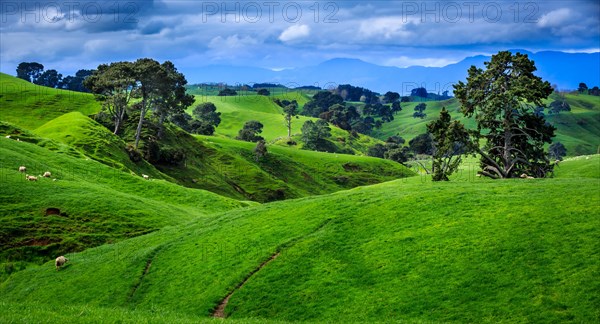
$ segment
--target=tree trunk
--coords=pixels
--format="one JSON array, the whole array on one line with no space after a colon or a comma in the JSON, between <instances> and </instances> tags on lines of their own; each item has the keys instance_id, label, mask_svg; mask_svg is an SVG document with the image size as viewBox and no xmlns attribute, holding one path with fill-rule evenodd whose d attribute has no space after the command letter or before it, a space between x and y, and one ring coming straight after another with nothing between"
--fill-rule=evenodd
<instances>
[{"instance_id":1,"label":"tree trunk","mask_svg":"<svg viewBox=\"0 0 600 324\"><path fill-rule=\"evenodd\" d=\"M122 122L124 118L125 110L125 108L122 108L117 114L116 116L114 134L117 135Z\"/></svg>"},{"instance_id":2,"label":"tree trunk","mask_svg":"<svg viewBox=\"0 0 600 324\"><path fill-rule=\"evenodd\" d=\"M160 139L162 139L164 132L164 122L166 118L166 113L164 112L160 114L159 121L159 130L157 136Z\"/></svg>"},{"instance_id":3,"label":"tree trunk","mask_svg":"<svg viewBox=\"0 0 600 324\"><path fill-rule=\"evenodd\" d=\"M146 110L145 107L145 102L143 102L141 110L141 113L138 125L136 132L135 149L137 149L139 144L141 133L141 131L144 120Z\"/></svg>"}]
</instances>

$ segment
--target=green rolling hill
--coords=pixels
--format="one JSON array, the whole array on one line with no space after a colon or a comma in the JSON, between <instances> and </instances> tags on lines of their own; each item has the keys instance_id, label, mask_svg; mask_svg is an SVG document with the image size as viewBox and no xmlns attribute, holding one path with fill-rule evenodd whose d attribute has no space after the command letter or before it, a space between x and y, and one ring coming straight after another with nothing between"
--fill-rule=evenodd
<instances>
[{"instance_id":1,"label":"green rolling hill","mask_svg":"<svg viewBox=\"0 0 600 324\"><path fill-rule=\"evenodd\" d=\"M4 303L37 303L56 307L84 305L91 308L151 310L159 314L172 312L208 318L223 298L234 291L224 312L233 319L256 318L275 320L348 321L377 321L488 322L509 321L530 322L593 321L598 316L597 309L599 284L596 277L600 259L596 258L600 226L597 209L600 197L589 194L598 188L598 172L594 178L492 181L486 180L432 183L413 178L316 197L280 202L222 213L111 245L107 245L70 255L71 263L58 273L51 262L15 273L0 286ZM252 275L241 288L236 286L272 256L278 256ZM564 161L562 169L580 168L579 163ZM585 162L597 166L600 158L595 156ZM60 283L61 294L54 292L55 283Z\"/></svg>"},{"instance_id":2,"label":"green rolling hill","mask_svg":"<svg viewBox=\"0 0 600 324\"><path fill-rule=\"evenodd\" d=\"M397 163L356 155L330 154L301 150L276 140L285 134L280 110L267 97L211 98L223 114L223 129L215 136L192 136L174 127L167 127L164 142L166 150L183 149L186 161L175 165L131 161L125 148L129 139L122 140L89 117L99 110L90 95L83 95L62 111L62 92L53 90L34 103L19 101L19 91L0 86L0 239L0 322L17 323L67 321L71 322L172 323L215 322L215 313L234 323L254 323L300 321L323 322L493 323L504 322L556 323L560 322L595 323L600 316L599 246L600 155L571 157L560 163L551 179L515 179L496 181L476 177L477 161L469 158L450 182L436 184ZM559 126L559 137L573 153L592 150L597 144L598 100L589 96L567 95L573 111L549 118ZM445 104L456 112L456 102L428 102L428 120L412 119L411 103L376 135L382 138L397 133L408 139L422 132L425 123ZM257 162L252 153L255 144L233 140L235 124L244 121L241 116L264 116L265 135L272 142L267 157ZM17 167L26 165L28 174L38 175L50 170L53 177L27 181ZM346 146L358 151L377 140L365 136ZM55 270L53 259L62 254L71 260L59 271ZM11 77L0 75L9 85L22 82ZM41 91L34 86L22 84L24 91Z\"/></svg>"}]
</instances>

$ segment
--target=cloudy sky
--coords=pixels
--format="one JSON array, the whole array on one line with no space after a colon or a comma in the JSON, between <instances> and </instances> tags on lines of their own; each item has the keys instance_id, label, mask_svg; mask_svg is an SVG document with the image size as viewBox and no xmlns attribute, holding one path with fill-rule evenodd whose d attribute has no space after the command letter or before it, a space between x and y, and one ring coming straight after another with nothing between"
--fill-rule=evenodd
<instances>
[{"instance_id":1,"label":"cloudy sky","mask_svg":"<svg viewBox=\"0 0 600 324\"><path fill-rule=\"evenodd\" d=\"M183 1L179 0L121 1L21 1L1 0L0 71L14 75L17 63L25 61L37 61L49 69L56 69L66 75L82 68L94 68L100 63L149 57L162 61L171 59L182 72L202 66L214 64L249 66L277 69L315 65L328 59L340 57L361 59L374 64L403 67L413 65L442 66L459 61L466 57L481 54L491 54L503 49L524 49L532 51L553 50L577 52L600 52L600 6L597 1L566 0L526 1L319 1Z\"/></svg>"}]
</instances>

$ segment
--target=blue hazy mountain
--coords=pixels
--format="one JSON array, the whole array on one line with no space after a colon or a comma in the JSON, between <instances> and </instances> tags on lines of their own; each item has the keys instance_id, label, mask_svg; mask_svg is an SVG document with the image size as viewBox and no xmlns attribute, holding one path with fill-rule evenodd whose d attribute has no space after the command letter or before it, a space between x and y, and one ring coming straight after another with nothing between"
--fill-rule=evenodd
<instances>
[{"instance_id":1,"label":"blue hazy mountain","mask_svg":"<svg viewBox=\"0 0 600 324\"><path fill-rule=\"evenodd\" d=\"M457 63L441 67L433 67L413 66L404 68L381 66L365 62L357 59L337 58L326 61L318 65L277 71L262 68L219 65L206 66L192 71L184 71L190 83L215 82L221 82L229 84L248 84L265 82L278 83L291 87L310 85L319 86L325 88L339 84L350 84L367 88L378 92L395 91L404 94L417 87L425 87L429 92L440 93L446 90L452 91L452 85L460 80L465 80L470 66L484 67L484 62L489 61L490 57L481 55L467 58ZM555 84L561 89L577 89L579 82L585 82L589 87L600 85L600 53L568 53L552 51L548 51L533 53L521 50L511 50L528 54L530 58L534 60L538 69L537 74L550 83Z\"/></svg>"}]
</instances>

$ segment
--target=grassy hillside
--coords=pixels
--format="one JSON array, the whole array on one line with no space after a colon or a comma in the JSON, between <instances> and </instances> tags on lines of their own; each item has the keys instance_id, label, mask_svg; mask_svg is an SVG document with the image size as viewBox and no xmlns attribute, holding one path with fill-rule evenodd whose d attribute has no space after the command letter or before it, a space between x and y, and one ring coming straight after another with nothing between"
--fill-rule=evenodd
<instances>
[{"instance_id":1,"label":"grassy hillside","mask_svg":"<svg viewBox=\"0 0 600 324\"><path fill-rule=\"evenodd\" d=\"M100 109L100 105L95 101L93 95L84 93L42 87L0 72L0 120L8 122L27 129L32 130L55 118L72 111L78 111L86 115L96 114Z\"/></svg>"},{"instance_id":2,"label":"grassy hillside","mask_svg":"<svg viewBox=\"0 0 600 324\"><path fill-rule=\"evenodd\" d=\"M206 191L189 189L161 180L145 180L138 176L130 175L87 158L57 153L28 142L20 142L2 137L0 141L0 173L2 184L0 188L0 223L0 259L35 261L47 260L56 254L74 251L147 233L169 225L174 225L220 211L243 207L249 204L222 197ZM20 165L26 166L28 174L39 175L46 171L52 172L52 178L41 178L36 182L25 181L25 174L17 172ZM47 215L49 207L59 209L60 215Z\"/></svg>"},{"instance_id":3,"label":"grassy hillside","mask_svg":"<svg viewBox=\"0 0 600 324\"><path fill-rule=\"evenodd\" d=\"M144 160L137 163L131 161L125 149L126 145L123 140L98 123L78 112L71 112L63 115L54 119L34 130L35 133L42 137L52 139L78 149L87 156L95 160L117 169L139 175L144 174L150 175L154 178L174 180L166 176L160 172L153 166Z\"/></svg>"},{"instance_id":4,"label":"grassy hillside","mask_svg":"<svg viewBox=\"0 0 600 324\"><path fill-rule=\"evenodd\" d=\"M288 92L268 97L252 94L227 97L211 96L196 96L196 103L211 102L217 106L217 111L221 112L222 121L215 133L234 139L247 120L259 120L264 126L263 131L260 135L270 142L285 146L287 141L287 129L284 123L283 110L273 102L271 98L277 98L289 100L297 100L302 107L309 100L308 96L300 92ZM358 139L350 137L348 132L332 126L332 134L331 143L332 149L338 152L352 152L363 156L370 146L381 142L371 137L362 135ZM297 148L302 148L301 131L302 125L308 120L316 120L316 118L299 116L292 122L292 139L298 143ZM188 108L188 113L192 113L194 106Z\"/></svg>"},{"instance_id":5,"label":"grassy hillside","mask_svg":"<svg viewBox=\"0 0 600 324\"><path fill-rule=\"evenodd\" d=\"M13 303L38 303L59 308L63 305L151 310L159 314L171 312L208 317L223 298L234 291L224 312L233 319L260 318L275 320L352 321L515 322L594 322L598 317L600 283L597 278L600 225L597 208L599 203L597 172L593 178L563 178L530 181L519 179L500 181L485 180L432 183L413 178L317 197L268 204L199 219L180 227L171 227L140 237L70 255L73 262L57 273L50 262L14 274L0 286L0 300ZM242 288L235 287L272 256L278 256L251 276ZM567 170L580 167L566 160L560 168ZM53 289L59 281L62 293L57 295ZM586 162L598 164L597 156Z\"/></svg>"}]
</instances>

